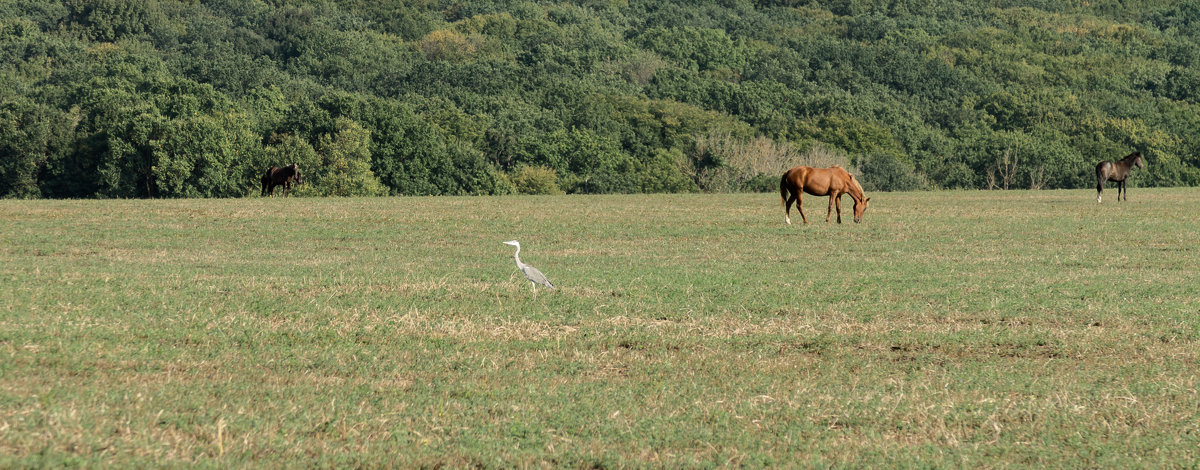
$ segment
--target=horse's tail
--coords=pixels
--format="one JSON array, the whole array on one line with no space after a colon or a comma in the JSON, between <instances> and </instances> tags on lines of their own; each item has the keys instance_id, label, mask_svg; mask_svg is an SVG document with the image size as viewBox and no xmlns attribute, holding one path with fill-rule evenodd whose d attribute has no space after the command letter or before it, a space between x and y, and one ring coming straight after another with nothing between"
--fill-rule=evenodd
<instances>
[{"instance_id":1,"label":"horse's tail","mask_svg":"<svg viewBox=\"0 0 1200 470\"><path fill-rule=\"evenodd\" d=\"M1096 167L1096 175L1097 181L1096 185L1097 193L1097 203L1101 202L1101 196L1103 189L1103 185L1108 176L1108 171L1110 171L1110 162L1104 161L1106 162L1100 162Z\"/></svg>"},{"instance_id":2,"label":"horse's tail","mask_svg":"<svg viewBox=\"0 0 1200 470\"><path fill-rule=\"evenodd\" d=\"M788 173L784 172L786 173L781 177L780 186L781 203L786 209L786 205L789 194L789 190L787 186Z\"/></svg>"},{"instance_id":3,"label":"horse's tail","mask_svg":"<svg viewBox=\"0 0 1200 470\"><path fill-rule=\"evenodd\" d=\"M788 178L791 172L790 170L781 177L780 185L781 205L785 213L785 220L790 226L790 206L788 202L789 198L791 195Z\"/></svg>"}]
</instances>

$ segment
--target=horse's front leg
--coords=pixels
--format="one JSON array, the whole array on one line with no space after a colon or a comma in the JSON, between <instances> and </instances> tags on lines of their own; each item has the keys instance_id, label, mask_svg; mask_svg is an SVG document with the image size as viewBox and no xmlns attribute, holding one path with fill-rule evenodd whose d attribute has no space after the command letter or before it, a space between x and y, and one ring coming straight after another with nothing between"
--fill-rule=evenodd
<instances>
[{"instance_id":1,"label":"horse's front leg","mask_svg":"<svg viewBox=\"0 0 1200 470\"><path fill-rule=\"evenodd\" d=\"M840 199L841 195L840 193L836 196L835 200L836 199L834 204L837 212L837 221L840 225L842 223L840 205Z\"/></svg>"},{"instance_id":2,"label":"horse's front leg","mask_svg":"<svg viewBox=\"0 0 1200 470\"><path fill-rule=\"evenodd\" d=\"M803 191L797 193L796 198L796 206L798 211L802 218L802 221L806 224L808 223L804 212L802 203L803 195Z\"/></svg>"},{"instance_id":3,"label":"horse's front leg","mask_svg":"<svg viewBox=\"0 0 1200 470\"><path fill-rule=\"evenodd\" d=\"M1122 181L1119 185L1119 195L1118 200L1121 200L1121 195L1124 195L1124 200L1127 201L1127 192L1126 181Z\"/></svg>"},{"instance_id":4,"label":"horse's front leg","mask_svg":"<svg viewBox=\"0 0 1200 470\"><path fill-rule=\"evenodd\" d=\"M835 205L836 197L832 192L829 197L829 206L827 210L827 214L826 221L828 223L832 214L834 210ZM839 212L838 217L838 221L840 224L840 205L838 210Z\"/></svg>"}]
</instances>

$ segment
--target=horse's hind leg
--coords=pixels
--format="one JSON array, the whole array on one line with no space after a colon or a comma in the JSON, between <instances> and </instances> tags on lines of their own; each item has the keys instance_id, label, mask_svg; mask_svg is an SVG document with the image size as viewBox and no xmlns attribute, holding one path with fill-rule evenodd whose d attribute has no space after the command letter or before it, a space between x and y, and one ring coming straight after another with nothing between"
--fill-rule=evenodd
<instances>
[{"instance_id":1,"label":"horse's hind leg","mask_svg":"<svg viewBox=\"0 0 1200 470\"><path fill-rule=\"evenodd\" d=\"M1121 181L1118 185L1118 201L1122 201L1122 195L1124 195L1124 200L1127 201L1127 196L1126 181Z\"/></svg>"}]
</instances>

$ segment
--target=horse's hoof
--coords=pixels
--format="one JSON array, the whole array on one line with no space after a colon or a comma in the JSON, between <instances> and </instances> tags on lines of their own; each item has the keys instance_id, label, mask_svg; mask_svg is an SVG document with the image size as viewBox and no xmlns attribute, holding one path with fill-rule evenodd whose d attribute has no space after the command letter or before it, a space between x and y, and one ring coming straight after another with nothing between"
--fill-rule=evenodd
<instances>
[{"instance_id":1,"label":"horse's hoof","mask_svg":"<svg viewBox=\"0 0 1200 470\"><path fill-rule=\"evenodd\" d=\"M786 223L789 225L793 224L791 222L790 217L786 218L785 219Z\"/></svg>"}]
</instances>

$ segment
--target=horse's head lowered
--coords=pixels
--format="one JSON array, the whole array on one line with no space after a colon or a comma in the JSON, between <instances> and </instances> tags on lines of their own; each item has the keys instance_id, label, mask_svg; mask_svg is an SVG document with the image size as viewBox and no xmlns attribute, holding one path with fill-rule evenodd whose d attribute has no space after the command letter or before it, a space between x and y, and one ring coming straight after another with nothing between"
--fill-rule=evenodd
<instances>
[{"instance_id":1,"label":"horse's head lowered","mask_svg":"<svg viewBox=\"0 0 1200 470\"><path fill-rule=\"evenodd\" d=\"M866 197L861 186L856 178L847 172L843 171L849 179L849 183L850 189L849 193L854 200L853 210L855 223L861 223L863 215L868 206L870 198Z\"/></svg>"},{"instance_id":2,"label":"horse's head lowered","mask_svg":"<svg viewBox=\"0 0 1200 470\"><path fill-rule=\"evenodd\" d=\"M854 207L853 205L854 219L854 223L861 223L862 219L864 213L867 208L870 198L865 196L861 202L855 198Z\"/></svg>"}]
</instances>

